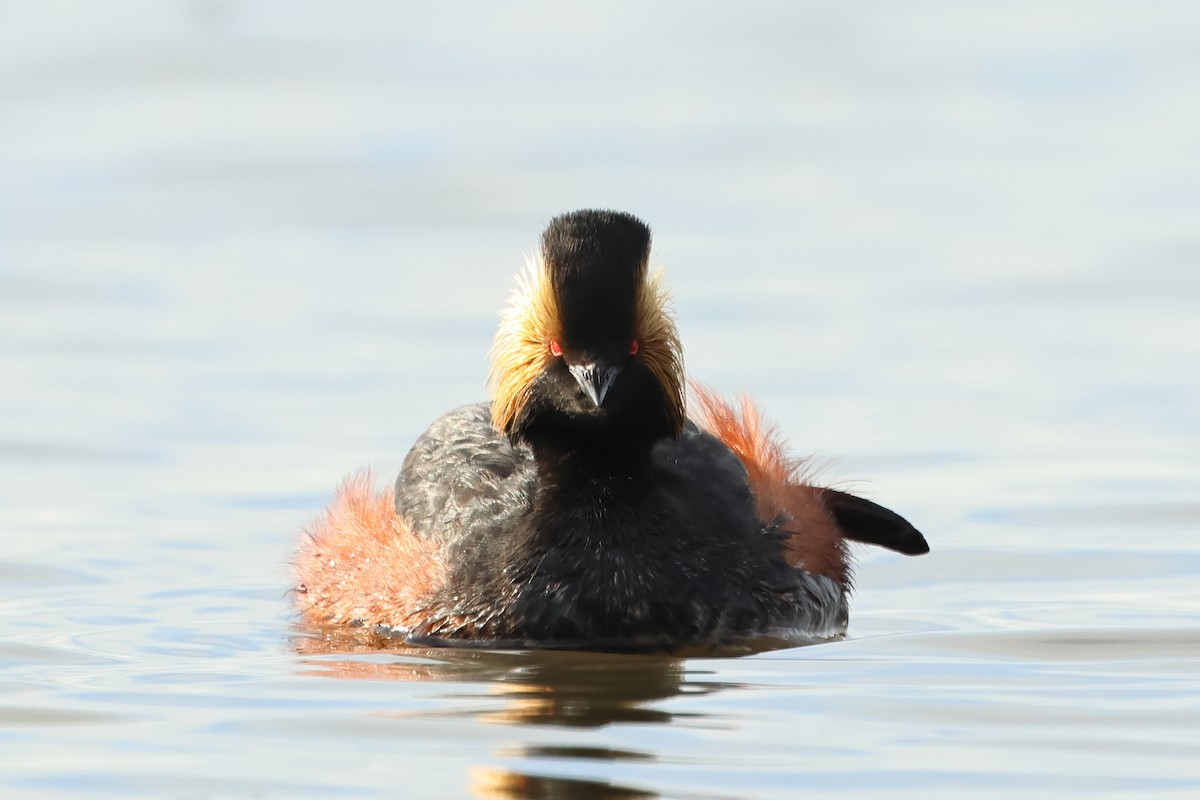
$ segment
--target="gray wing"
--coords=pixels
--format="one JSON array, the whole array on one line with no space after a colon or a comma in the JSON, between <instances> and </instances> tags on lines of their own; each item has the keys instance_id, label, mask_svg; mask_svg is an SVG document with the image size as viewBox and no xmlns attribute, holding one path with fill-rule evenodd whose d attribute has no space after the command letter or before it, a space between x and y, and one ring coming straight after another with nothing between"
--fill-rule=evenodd
<instances>
[{"instance_id":1,"label":"gray wing","mask_svg":"<svg viewBox=\"0 0 1200 800\"><path fill-rule=\"evenodd\" d=\"M753 565L750 572L742 576L744 585L765 585L777 592L792 591L800 586L800 573L784 559L784 536L777 531L780 520L762 520L758 516L746 469L741 461L723 442L689 422L678 439L660 441L653 451L654 462L671 495L684 501L692 531L699 532L695 549L715 547L711 557L724 561L728 573L736 573L748 563Z\"/></svg>"},{"instance_id":2,"label":"gray wing","mask_svg":"<svg viewBox=\"0 0 1200 800\"><path fill-rule=\"evenodd\" d=\"M660 476L670 482L673 492L691 494L688 505L694 508L736 509L741 510L752 508L753 500L745 467L737 456L720 440L688 421L680 436L674 439L664 439L655 445L652 458Z\"/></svg>"},{"instance_id":3,"label":"gray wing","mask_svg":"<svg viewBox=\"0 0 1200 800\"><path fill-rule=\"evenodd\" d=\"M416 535L428 538L447 538L507 531L528 511L535 487L535 473L532 453L527 446L516 446L494 430L490 418L490 404L480 403L452 410L435 421L415 443L406 458L396 483L396 507L399 515Z\"/></svg>"}]
</instances>

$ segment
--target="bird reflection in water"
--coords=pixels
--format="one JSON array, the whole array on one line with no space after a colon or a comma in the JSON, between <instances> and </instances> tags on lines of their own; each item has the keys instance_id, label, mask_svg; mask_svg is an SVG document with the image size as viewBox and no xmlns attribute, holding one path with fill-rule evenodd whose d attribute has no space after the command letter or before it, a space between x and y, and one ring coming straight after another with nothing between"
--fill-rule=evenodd
<instances>
[{"instance_id":1,"label":"bird reflection in water","mask_svg":"<svg viewBox=\"0 0 1200 800\"><path fill-rule=\"evenodd\" d=\"M471 792L478 798L492 798L499 800L647 800L661 797L659 793L604 782L562 777L527 775L500 769L482 769L472 770Z\"/></svg>"},{"instance_id":2,"label":"bird reflection in water","mask_svg":"<svg viewBox=\"0 0 1200 800\"><path fill-rule=\"evenodd\" d=\"M463 716L496 725L596 728L616 724L667 724L689 717L700 719L703 715L663 709L663 701L682 695L706 695L740 684L707 680L680 655L632 655L554 650L494 650L478 648L418 648L396 645L396 639L370 630L299 624L292 642L307 676L349 680L432 682L454 685L484 684L489 688L470 698L487 702L482 707L445 709L431 712L403 712L397 716ZM652 798L660 795L647 789L594 780L525 773L508 767L489 765L470 769L471 795L480 798L614 798ZM630 749L515 743L492 755L515 762L655 762L657 754Z\"/></svg>"},{"instance_id":3,"label":"bird reflection in water","mask_svg":"<svg viewBox=\"0 0 1200 800\"><path fill-rule=\"evenodd\" d=\"M326 678L452 683L491 683L489 696L504 700L502 707L469 713L482 721L500 724L552 724L593 728L614 723L668 723L682 715L651 707L651 703L684 694L709 694L738 684L699 680L694 670L685 671L685 654L659 655L634 655L556 650L492 650L480 648L418 648L394 644L396 640L369 630L298 624L293 646L299 655L315 657L304 662L310 669L305 674ZM363 659L347 657L361 653Z\"/></svg>"}]
</instances>

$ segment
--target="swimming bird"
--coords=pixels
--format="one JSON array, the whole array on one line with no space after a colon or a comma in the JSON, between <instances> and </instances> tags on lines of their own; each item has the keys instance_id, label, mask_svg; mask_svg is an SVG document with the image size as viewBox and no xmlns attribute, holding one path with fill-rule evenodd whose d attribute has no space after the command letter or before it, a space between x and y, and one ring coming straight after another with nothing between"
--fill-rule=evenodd
<instances>
[{"instance_id":1,"label":"swimming bird","mask_svg":"<svg viewBox=\"0 0 1200 800\"><path fill-rule=\"evenodd\" d=\"M847 628L850 580L846 541L866 542L914 556L929 551L924 537L901 516L866 499L808 482L805 461L793 459L751 402L729 403L694 385L690 417L681 348L661 274L649 271L651 230L632 214L584 209L552 219L499 324L491 352L491 401L453 409L432 423L408 453L392 492L375 492L364 474L345 482L328 511L311 527L296 560L298 606L306 622L370 627L422 644L470 644L623 650L720 647L763 637L810 640L841 636Z\"/></svg>"}]
</instances>

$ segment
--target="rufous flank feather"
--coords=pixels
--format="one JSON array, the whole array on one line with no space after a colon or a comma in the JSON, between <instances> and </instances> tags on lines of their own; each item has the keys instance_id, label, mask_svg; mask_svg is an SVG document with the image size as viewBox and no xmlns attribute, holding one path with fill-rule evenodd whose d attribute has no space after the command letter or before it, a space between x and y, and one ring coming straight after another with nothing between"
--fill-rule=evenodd
<instances>
[{"instance_id":1,"label":"rufous flank feather","mask_svg":"<svg viewBox=\"0 0 1200 800\"><path fill-rule=\"evenodd\" d=\"M335 498L307 532L293 565L300 581L297 591L297 605L307 622L337 624L385 624L400 628L413 628L425 617L423 603L444 580L441 561L420 537L413 536L397 515L392 490L377 491L373 488L370 473L363 471L347 479L337 490Z\"/></svg>"},{"instance_id":2,"label":"rufous flank feather","mask_svg":"<svg viewBox=\"0 0 1200 800\"><path fill-rule=\"evenodd\" d=\"M832 514L821 497L821 489L806 483L807 459L790 457L775 428L762 420L756 406L748 397L742 396L736 408L712 392L692 382L691 389L696 401L693 417L698 425L722 441L742 462L746 469L760 518L766 521L779 520L781 530L787 534L787 545L791 563L810 573L828 576L842 585L848 585L849 571L841 532Z\"/></svg>"}]
</instances>

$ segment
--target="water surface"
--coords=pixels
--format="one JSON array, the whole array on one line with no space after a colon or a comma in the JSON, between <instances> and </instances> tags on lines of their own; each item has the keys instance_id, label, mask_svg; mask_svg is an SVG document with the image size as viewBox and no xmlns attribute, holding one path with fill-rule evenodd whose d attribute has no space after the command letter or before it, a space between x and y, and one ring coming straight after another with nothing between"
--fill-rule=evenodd
<instances>
[{"instance_id":1,"label":"water surface","mask_svg":"<svg viewBox=\"0 0 1200 800\"><path fill-rule=\"evenodd\" d=\"M994 9L951 3L819 5L460 4L442 9L195 0L181 3L56 3L7 8L0 32L0 777L4 797L596 797L996 796L1191 797L1200 791L1200 313L1199 17L1190 3L1017 3ZM920 560L861 550L848 639L735 659L328 647L292 619L288 560L301 531L343 476L366 465L390 481L414 437L445 408L483 397L489 336L513 275L550 215L588 205L632 210L655 228L655 261L667 267L691 373L722 392L753 391L799 453L817 453L822 479L896 508L926 532L934 551Z\"/></svg>"}]
</instances>

